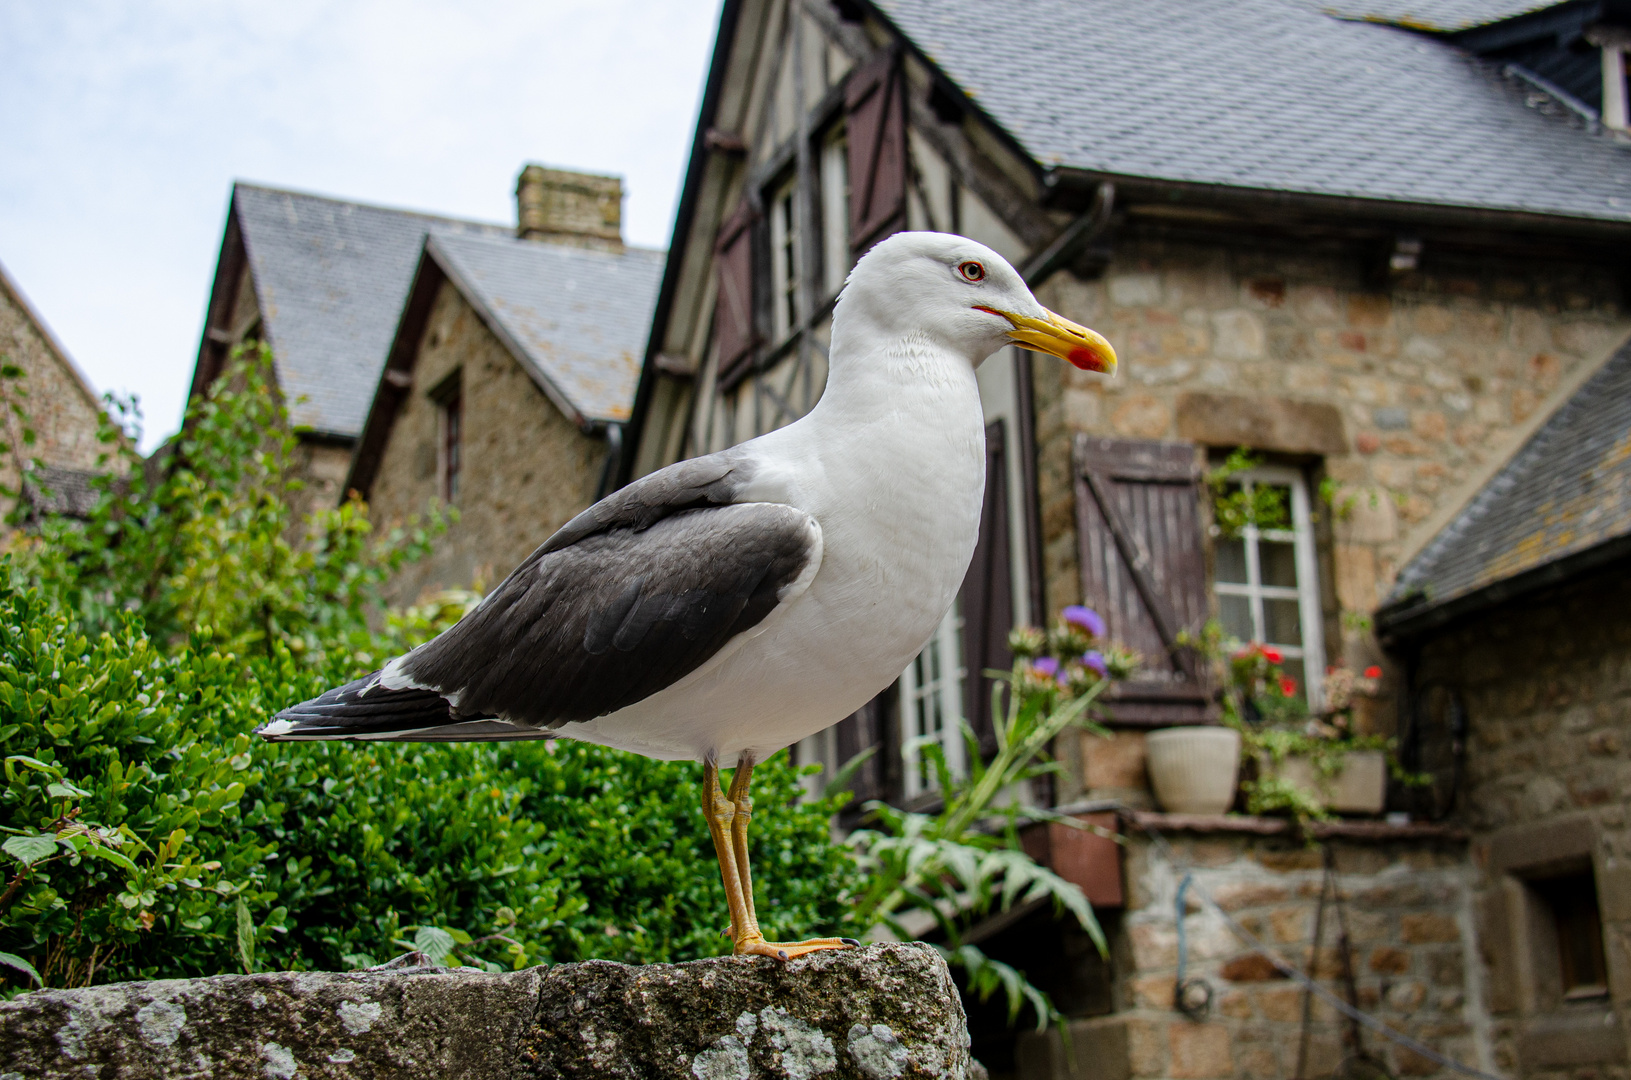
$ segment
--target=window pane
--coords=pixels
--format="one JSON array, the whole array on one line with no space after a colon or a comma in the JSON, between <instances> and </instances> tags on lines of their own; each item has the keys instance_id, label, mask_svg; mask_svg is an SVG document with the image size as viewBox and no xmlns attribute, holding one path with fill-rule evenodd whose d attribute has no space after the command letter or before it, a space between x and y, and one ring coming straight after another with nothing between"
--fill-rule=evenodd
<instances>
[{"instance_id":1,"label":"window pane","mask_svg":"<svg viewBox=\"0 0 1631 1080\"><path fill-rule=\"evenodd\" d=\"M1295 549L1294 544L1287 542L1277 542L1264 540L1259 543L1259 551L1261 584L1271 586L1297 587L1297 580Z\"/></svg>"},{"instance_id":2,"label":"window pane","mask_svg":"<svg viewBox=\"0 0 1631 1080\"><path fill-rule=\"evenodd\" d=\"M1294 600L1280 599L1264 599L1265 638L1268 642L1301 648L1303 643L1298 602Z\"/></svg>"},{"instance_id":3,"label":"window pane","mask_svg":"<svg viewBox=\"0 0 1631 1080\"><path fill-rule=\"evenodd\" d=\"M1216 573L1218 582L1245 584L1248 580L1244 541L1240 539L1221 539L1216 546Z\"/></svg>"},{"instance_id":4,"label":"window pane","mask_svg":"<svg viewBox=\"0 0 1631 1080\"><path fill-rule=\"evenodd\" d=\"M1251 617L1249 600L1244 596L1219 595L1220 618L1225 633L1242 641L1254 640L1255 635Z\"/></svg>"}]
</instances>

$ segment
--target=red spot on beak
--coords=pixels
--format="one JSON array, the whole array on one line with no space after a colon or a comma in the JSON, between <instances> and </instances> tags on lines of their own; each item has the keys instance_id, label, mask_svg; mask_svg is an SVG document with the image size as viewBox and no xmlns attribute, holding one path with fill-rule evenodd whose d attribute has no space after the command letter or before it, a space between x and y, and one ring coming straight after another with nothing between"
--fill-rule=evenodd
<instances>
[{"instance_id":1,"label":"red spot on beak","mask_svg":"<svg viewBox=\"0 0 1631 1080\"><path fill-rule=\"evenodd\" d=\"M1067 358L1069 362L1079 369L1100 372L1105 370L1102 358L1095 352L1086 348L1076 348L1071 350Z\"/></svg>"}]
</instances>

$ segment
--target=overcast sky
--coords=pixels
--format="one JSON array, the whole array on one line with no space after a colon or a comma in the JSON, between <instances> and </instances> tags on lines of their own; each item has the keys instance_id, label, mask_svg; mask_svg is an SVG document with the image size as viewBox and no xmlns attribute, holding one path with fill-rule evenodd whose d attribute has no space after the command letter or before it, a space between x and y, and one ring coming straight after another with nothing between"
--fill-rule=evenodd
<instances>
[{"instance_id":1,"label":"overcast sky","mask_svg":"<svg viewBox=\"0 0 1631 1080\"><path fill-rule=\"evenodd\" d=\"M147 419L147 448L178 426L234 178L400 207L511 224L515 175L526 160L624 176L624 234L634 244L666 246L717 17L717 0L363 0L343 4L301 0L0 1L0 259L97 389L139 393Z\"/></svg>"}]
</instances>

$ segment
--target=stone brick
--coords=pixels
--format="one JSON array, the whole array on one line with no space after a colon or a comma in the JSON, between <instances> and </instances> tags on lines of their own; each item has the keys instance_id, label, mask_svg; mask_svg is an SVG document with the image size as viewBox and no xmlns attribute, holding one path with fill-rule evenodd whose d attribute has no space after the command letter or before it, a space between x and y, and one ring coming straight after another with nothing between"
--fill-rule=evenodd
<instances>
[{"instance_id":1,"label":"stone brick","mask_svg":"<svg viewBox=\"0 0 1631 1080\"><path fill-rule=\"evenodd\" d=\"M1405 950L1393 947L1382 947L1372 951L1366 964L1370 970L1377 973L1395 975L1407 973L1411 968L1410 954Z\"/></svg>"},{"instance_id":2,"label":"stone brick","mask_svg":"<svg viewBox=\"0 0 1631 1080\"><path fill-rule=\"evenodd\" d=\"M1407 1015L1416 1011L1425 1002L1427 991L1425 985L1418 980L1409 980L1395 984L1389 988L1385 996L1388 1007L1396 1011Z\"/></svg>"},{"instance_id":3,"label":"stone brick","mask_svg":"<svg viewBox=\"0 0 1631 1080\"><path fill-rule=\"evenodd\" d=\"M1234 310L1215 313L1213 317L1214 353L1221 358L1235 360L1257 359L1265 356L1266 334L1261 317L1254 312L1246 310Z\"/></svg>"},{"instance_id":4,"label":"stone brick","mask_svg":"<svg viewBox=\"0 0 1631 1080\"><path fill-rule=\"evenodd\" d=\"M1258 1010L1266 1019L1283 1022L1298 1021L1301 1016L1303 990L1295 985L1282 987L1266 988L1259 992L1257 999Z\"/></svg>"},{"instance_id":5,"label":"stone brick","mask_svg":"<svg viewBox=\"0 0 1631 1080\"><path fill-rule=\"evenodd\" d=\"M1177 964L1176 931L1171 925L1144 923L1130 927L1129 936L1132 944L1135 967L1139 970L1148 970L1173 967Z\"/></svg>"},{"instance_id":6,"label":"stone brick","mask_svg":"<svg viewBox=\"0 0 1631 1080\"><path fill-rule=\"evenodd\" d=\"M1135 1007L1156 1009L1167 1011L1173 1008L1175 984L1173 976L1162 974L1142 976L1134 979L1131 983Z\"/></svg>"},{"instance_id":7,"label":"stone brick","mask_svg":"<svg viewBox=\"0 0 1631 1080\"><path fill-rule=\"evenodd\" d=\"M1253 1015L1249 995L1243 991L1235 990L1223 994L1218 1001L1218 1009L1221 1014L1236 1019L1250 1019Z\"/></svg>"},{"instance_id":8,"label":"stone brick","mask_svg":"<svg viewBox=\"0 0 1631 1080\"><path fill-rule=\"evenodd\" d=\"M1282 902L1290 896L1285 886L1261 882L1237 882L1218 886L1212 890L1213 898L1220 907L1228 912Z\"/></svg>"},{"instance_id":9,"label":"stone brick","mask_svg":"<svg viewBox=\"0 0 1631 1080\"><path fill-rule=\"evenodd\" d=\"M1132 1074L1138 1077L1158 1077L1165 1073L1165 1057L1161 1025L1151 1021L1139 1019L1129 1019L1127 1026L1128 1056Z\"/></svg>"},{"instance_id":10,"label":"stone brick","mask_svg":"<svg viewBox=\"0 0 1631 1080\"><path fill-rule=\"evenodd\" d=\"M1350 325L1359 328L1380 328L1386 325L1391 317L1392 304L1389 296L1378 294L1355 294L1348 299L1347 316Z\"/></svg>"},{"instance_id":11,"label":"stone brick","mask_svg":"<svg viewBox=\"0 0 1631 1080\"><path fill-rule=\"evenodd\" d=\"M1144 393L1136 393L1128 396L1115 405L1110 418L1110 426L1115 433L1132 438L1157 439L1168 434L1172 418L1171 412L1165 401L1155 395Z\"/></svg>"},{"instance_id":12,"label":"stone brick","mask_svg":"<svg viewBox=\"0 0 1631 1080\"><path fill-rule=\"evenodd\" d=\"M1084 732L1081 741L1084 768L1085 786L1090 789L1144 789L1147 785L1145 736L1140 732L1122 730L1107 738Z\"/></svg>"},{"instance_id":13,"label":"stone brick","mask_svg":"<svg viewBox=\"0 0 1631 1080\"><path fill-rule=\"evenodd\" d=\"M1290 906L1276 909L1269 914L1271 932L1274 940L1283 943L1300 942L1308 940L1311 930L1313 912L1302 906Z\"/></svg>"},{"instance_id":14,"label":"stone brick","mask_svg":"<svg viewBox=\"0 0 1631 1080\"><path fill-rule=\"evenodd\" d=\"M1228 1029L1220 1024L1197 1024L1186 1021L1177 1021L1168 1026L1168 1042L1171 1062L1170 1075L1178 1080L1200 1080L1230 1076L1234 1071L1231 1042Z\"/></svg>"},{"instance_id":15,"label":"stone brick","mask_svg":"<svg viewBox=\"0 0 1631 1080\"><path fill-rule=\"evenodd\" d=\"M1240 1051L1237 1055L1237 1065L1241 1075L1249 1080L1276 1080L1283 1075L1280 1063L1274 1051L1266 1047L1254 1047Z\"/></svg>"},{"instance_id":16,"label":"stone brick","mask_svg":"<svg viewBox=\"0 0 1631 1080\"><path fill-rule=\"evenodd\" d=\"M1242 955L1225 963L1219 970L1220 978L1234 982L1251 982L1273 980L1287 978L1273 964L1268 958L1254 952Z\"/></svg>"},{"instance_id":17,"label":"stone brick","mask_svg":"<svg viewBox=\"0 0 1631 1080\"><path fill-rule=\"evenodd\" d=\"M1256 851L1253 856L1267 869L1283 872L1289 871L1318 869L1322 864L1319 851L1299 847L1288 850L1269 849Z\"/></svg>"},{"instance_id":18,"label":"stone brick","mask_svg":"<svg viewBox=\"0 0 1631 1080\"><path fill-rule=\"evenodd\" d=\"M1262 396L1250 397L1204 393L1185 393L1178 399L1177 416L1179 436L1203 444L1219 446L1247 445L1265 450L1332 455L1346 454L1348 444L1340 411L1333 405Z\"/></svg>"},{"instance_id":19,"label":"stone brick","mask_svg":"<svg viewBox=\"0 0 1631 1080\"><path fill-rule=\"evenodd\" d=\"M1442 914L1421 912L1403 914L1400 919L1401 939L1410 944L1452 942L1460 941L1460 931L1455 919Z\"/></svg>"}]
</instances>

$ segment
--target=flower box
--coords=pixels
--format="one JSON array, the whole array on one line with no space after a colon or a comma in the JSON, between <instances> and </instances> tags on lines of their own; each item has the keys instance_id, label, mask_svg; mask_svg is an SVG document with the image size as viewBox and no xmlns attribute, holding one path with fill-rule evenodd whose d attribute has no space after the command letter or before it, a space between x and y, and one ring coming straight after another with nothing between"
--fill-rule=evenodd
<instances>
[{"instance_id":1,"label":"flower box","mask_svg":"<svg viewBox=\"0 0 1631 1080\"><path fill-rule=\"evenodd\" d=\"M1343 755L1341 768L1330 777L1321 777L1313 761L1306 755L1290 755L1277 765L1266 758L1259 760L1260 775L1277 777L1310 793L1329 810L1340 813L1373 815L1380 814L1384 808L1388 773L1384 750L1351 750Z\"/></svg>"}]
</instances>

